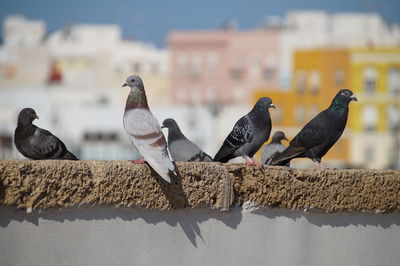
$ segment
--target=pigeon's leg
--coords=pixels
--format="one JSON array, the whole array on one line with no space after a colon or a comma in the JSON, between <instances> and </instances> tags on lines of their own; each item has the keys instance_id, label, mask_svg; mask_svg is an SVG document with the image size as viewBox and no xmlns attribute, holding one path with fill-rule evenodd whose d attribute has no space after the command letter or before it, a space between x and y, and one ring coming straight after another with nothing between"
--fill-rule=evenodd
<instances>
[{"instance_id":1,"label":"pigeon's leg","mask_svg":"<svg viewBox=\"0 0 400 266\"><path fill-rule=\"evenodd\" d=\"M245 160L245 164L250 166L253 167L254 167L254 163L250 160L249 160L247 156L243 156L244 160Z\"/></svg>"},{"instance_id":2,"label":"pigeon's leg","mask_svg":"<svg viewBox=\"0 0 400 266\"><path fill-rule=\"evenodd\" d=\"M251 159L253 163L253 165L257 166L258 167L262 167L262 164L261 164L256 160L253 158L251 158Z\"/></svg>"},{"instance_id":3,"label":"pigeon's leg","mask_svg":"<svg viewBox=\"0 0 400 266\"><path fill-rule=\"evenodd\" d=\"M131 162L137 164L144 164L145 163L145 159L142 157L138 160L128 160Z\"/></svg>"}]
</instances>

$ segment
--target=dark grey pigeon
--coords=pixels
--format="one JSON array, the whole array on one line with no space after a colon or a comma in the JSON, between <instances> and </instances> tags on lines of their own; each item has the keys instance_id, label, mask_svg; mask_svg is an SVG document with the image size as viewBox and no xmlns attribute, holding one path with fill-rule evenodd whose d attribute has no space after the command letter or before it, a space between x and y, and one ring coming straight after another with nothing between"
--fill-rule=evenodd
<instances>
[{"instance_id":1,"label":"dark grey pigeon","mask_svg":"<svg viewBox=\"0 0 400 266\"><path fill-rule=\"evenodd\" d=\"M168 148L173 160L177 161L192 162L212 162L212 158L207 154L201 150L198 146L185 137L182 133L179 127L174 119L169 118L163 121L161 128L168 128Z\"/></svg>"},{"instance_id":2,"label":"dark grey pigeon","mask_svg":"<svg viewBox=\"0 0 400 266\"><path fill-rule=\"evenodd\" d=\"M280 153L287 148L280 142L283 140L288 140L285 135L282 131L276 131L273 136L271 143L265 146L262 152L262 156L261 159L262 163L266 164L267 165L271 165L272 160Z\"/></svg>"},{"instance_id":3,"label":"dark grey pigeon","mask_svg":"<svg viewBox=\"0 0 400 266\"><path fill-rule=\"evenodd\" d=\"M18 124L14 136L14 142L17 149L20 153L26 157L34 160L53 159L78 160L76 156L69 152L64 143L51 133L32 124L32 121L39 118L32 108L25 108L19 113L18 120Z\"/></svg>"},{"instance_id":4,"label":"dark grey pigeon","mask_svg":"<svg viewBox=\"0 0 400 266\"><path fill-rule=\"evenodd\" d=\"M350 90L340 90L336 95L331 104L328 108L320 113L303 127L303 128L293 139L288 147L273 160L272 165L285 165L291 160L295 158L310 158L314 163L320 167L324 167L321 162L321 159L337 141L342 134L345 128L348 116L349 104L352 101L357 101L357 99Z\"/></svg>"},{"instance_id":5,"label":"dark grey pigeon","mask_svg":"<svg viewBox=\"0 0 400 266\"><path fill-rule=\"evenodd\" d=\"M245 159L246 163L248 163L248 157L252 158L257 151L269 138L271 130L271 121L268 109L272 107L275 108L270 98L266 97L262 97L257 102L251 111L246 115L239 119L230 133L225 140L222 146L214 157L214 161L222 162L224 163L236 157L241 156ZM257 163L252 159L252 164Z\"/></svg>"}]
</instances>

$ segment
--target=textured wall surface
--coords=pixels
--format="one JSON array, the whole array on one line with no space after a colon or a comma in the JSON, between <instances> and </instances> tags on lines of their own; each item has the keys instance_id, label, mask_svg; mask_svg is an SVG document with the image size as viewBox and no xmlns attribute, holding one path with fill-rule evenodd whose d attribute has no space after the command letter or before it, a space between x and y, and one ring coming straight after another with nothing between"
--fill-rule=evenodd
<instances>
[{"instance_id":1,"label":"textured wall surface","mask_svg":"<svg viewBox=\"0 0 400 266\"><path fill-rule=\"evenodd\" d=\"M105 205L147 208L165 210L187 207L207 207L226 211L233 205L240 205L247 200L262 206L285 208L305 208L325 212L359 211L392 213L400 211L400 171L356 170L338 170L296 169L273 167L252 168L241 164L197 163L178 163L178 168L182 177L169 184L164 181L146 165L140 165L118 161L39 161L17 160L0 160L0 204L14 206L25 209L37 209L60 208L84 205Z\"/></svg>"}]
</instances>

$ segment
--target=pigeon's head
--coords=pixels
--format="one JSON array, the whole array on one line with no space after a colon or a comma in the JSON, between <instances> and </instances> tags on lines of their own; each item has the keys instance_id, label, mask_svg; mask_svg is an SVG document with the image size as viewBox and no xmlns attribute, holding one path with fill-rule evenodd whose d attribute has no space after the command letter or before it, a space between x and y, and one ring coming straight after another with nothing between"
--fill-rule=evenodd
<instances>
[{"instance_id":1,"label":"pigeon's head","mask_svg":"<svg viewBox=\"0 0 400 266\"><path fill-rule=\"evenodd\" d=\"M340 90L335 97L336 100L337 98L340 102L347 103L347 104L352 101L357 101L357 99L356 97L351 90L343 89L344 90Z\"/></svg>"},{"instance_id":2,"label":"pigeon's head","mask_svg":"<svg viewBox=\"0 0 400 266\"><path fill-rule=\"evenodd\" d=\"M25 108L21 110L18 117L18 125L27 125L32 123L35 119L39 119L39 118L34 109L30 108Z\"/></svg>"},{"instance_id":3,"label":"pigeon's head","mask_svg":"<svg viewBox=\"0 0 400 266\"><path fill-rule=\"evenodd\" d=\"M272 102L272 100L268 97L262 97L256 102L255 107L255 109L260 110L265 110L265 108L275 108L275 106Z\"/></svg>"},{"instance_id":4,"label":"pigeon's head","mask_svg":"<svg viewBox=\"0 0 400 266\"><path fill-rule=\"evenodd\" d=\"M170 130L177 130L175 129L179 130L179 128L175 120L171 118L167 118L169 119L165 119L162 124L161 128L168 128Z\"/></svg>"},{"instance_id":5,"label":"pigeon's head","mask_svg":"<svg viewBox=\"0 0 400 266\"><path fill-rule=\"evenodd\" d=\"M273 143L281 143L282 139L283 140L289 141L288 140L285 135L282 131L278 131L274 133L272 140Z\"/></svg>"},{"instance_id":6,"label":"pigeon's head","mask_svg":"<svg viewBox=\"0 0 400 266\"><path fill-rule=\"evenodd\" d=\"M131 75L133 76L129 76L126 81L122 86L123 87L128 86L133 89L134 88L138 88L143 89L143 82L141 78L140 77L136 75Z\"/></svg>"}]
</instances>

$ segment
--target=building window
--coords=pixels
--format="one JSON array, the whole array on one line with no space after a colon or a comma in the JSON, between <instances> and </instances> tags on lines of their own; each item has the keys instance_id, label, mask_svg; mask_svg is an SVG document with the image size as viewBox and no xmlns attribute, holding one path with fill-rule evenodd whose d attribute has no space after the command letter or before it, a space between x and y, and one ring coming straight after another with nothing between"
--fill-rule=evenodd
<instances>
[{"instance_id":1,"label":"building window","mask_svg":"<svg viewBox=\"0 0 400 266\"><path fill-rule=\"evenodd\" d=\"M376 107L374 106L367 106L363 108L362 119L364 127L364 130L368 132L372 132L376 130L377 126L378 116L378 112Z\"/></svg>"},{"instance_id":2,"label":"building window","mask_svg":"<svg viewBox=\"0 0 400 266\"><path fill-rule=\"evenodd\" d=\"M300 70L297 72L296 79L296 87L298 94L303 94L305 92L306 82L306 74L304 70Z\"/></svg>"},{"instance_id":3,"label":"building window","mask_svg":"<svg viewBox=\"0 0 400 266\"><path fill-rule=\"evenodd\" d=\"M318 92L320 88L320 75L318 70L312 70L310 74L310 86L311 94L315 95L319 93Z\"/></svg>"},{"instance_id":4,"label":"building window","mask_svg":"<svg viewBox=\"0 0 400 266\"><path fill-rule=\"evenodd\" d=\"M305 120L305 115L306 115L305 111L305 107L302 105L298 105L297 107L296 105L295 111L295 115L296 123L299 124L303 124Z\"/></svg>"},{"instance_id":5,"label":"building window","mask_svg":"<svg viewBox=\"0 0 400 266\"><path fill-rule=\"evenodd\" d=\"M244 78L244 69L245 65L244 58L240 56L238 57L236 57L233 65L233 69L231 69L230 73L232 78L236 80L239 80Z\"/></svg>"},{"instance_id":6,"label":"building window","mask_svg":"<svg viewBox=\"0 0 400 266\"><path fill-rule=\"evenodd\" d=\"M390 68L388 74L388 85L389 95L394 96L400 95L400 68L396 68L392 67L394 68Z\"/></svg>"},{"instance_id":7,"label":"building window","mask_svg":"<svg viewBox=\"0 0 400 266\"><path fill-rule=\"evenodd\" d=\"M268 81L272 80L275 78L276 74L276 70L277 60L275 55L273 54L269 54L266 58L265 68L263 71L263 77Z\"/></svg>"},{"instance_id":8,"label":"building window","mask_svg":"<svg viewBox=\"0 0 400 266\"><path fill-rule=\"evenodd\" d=\"M375 152L373 147L371 147L367 146L366 148L365 146L364 155L364 160L366 163L370 162L374 160L374 154Z\"/></svg>"},{"instance_id":9,"label":"building window","mask_svg":"<svg viewBox=\"0 0 400 266\"><path fill-rule=\"evenodd\" d=\"M177 59L177 63L180 70L180 71L185 73L186 71L186 70L188 63L188 57L186 53L182 52L180 52L179 54L178 52Z\"/></svg>"},{"instance_id":10,"label":"building window","mask_svg":"<svg viewBox=\"0 0 400 266\"><path fill-rule=\"evenodd\" d=\"M372 95L376 93L377 79L377 72L375 67L366 67L363 72L363 76L364 90L367 95Z\"/></svg>"},{"instance_id":11,"label":"building window","mask_svg":"<svg viewBox=\"0 0 400 266\"><path fill-rule=\"evenodd\" d=\"M400 124L400 108L396 108L396 107L392 105L387 107L387 111L388 127L389 130L393 131L397 129L397 127L400 127L399 122Z\"/></svg>"},{"instance_id":12,"label":"building window","mask_svg":"<svg viewBox=\"0 0 400 266\"><path fill-rule=\"evenodd\" d=\"M114 132L85 132L83 136L85 142L113 142L118 141L119 137L118 133Z\"/></svg>"},{"instance_id":13,"label":"building window","mask_svg":"<svg viewBox=\"0 0 400 266\"><path fill-rule=\"evenodd\" d=\"M219 57L217 53L215 52L209 52L207 56L207 62L208 68L210 72L211 73L215 73L218 68L219 61Z\"/></svg>"},{"instance_id":14,"label":"building window","mask_svg":"<svg viewBox=\"0 0 400 266\"><path fill-rule=\"evenodd\" d=\"M336 69L334 72L334 82L337 87L341 89L343 89L343 87L345 84L345 75L344 71L340 69Z\"/></svg>"}]
</instances>

